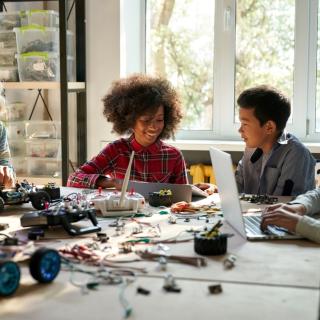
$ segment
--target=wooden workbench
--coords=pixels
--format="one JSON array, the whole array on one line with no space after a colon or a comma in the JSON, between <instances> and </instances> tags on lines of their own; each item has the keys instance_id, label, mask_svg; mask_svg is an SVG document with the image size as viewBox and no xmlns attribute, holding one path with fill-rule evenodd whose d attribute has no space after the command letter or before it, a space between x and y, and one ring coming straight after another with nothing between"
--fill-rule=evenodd
<instances>
[{"instance_id":1,"label":"wooden workbench","mask_svg":"<svg viewBox=\"0 0 320 320\"><path fill-rule=\"evenodd\" d=\"M125 296L133 310L129 319L210 319L306 319L314 320L319 319L320 283L320 246L306 240L248 242L224 225L225 231L235 233L234 237L228 239L228 252L225 256L207 257L207 267L196 267L178 263L168 263L166 271L159 270L157 262L145 261L131 262L124 265L135 267L145 267L148 272L144 274L138 274L125 290ZM85 293L70 283L70 272L61 271L53 283L44 286L36 283L28 273L27 267L22 267L22 275L20 287L12 297L0 299L0 319L105 319L123 319L123 311L119 302L120 285L102 285L97 289ZM153 216L139 219L160 226L164 237L177 234L182 230L201 227L205 224L205 220L193 220L189 222L179 219L177 224L169 225L167 215L154 214ZM31 209L29 204L21 206L8 207L0 214L0 222L8 222L11 228L6 231L12 233L20 228L19 215ZM49 241L44 241L40 244L58 248L67 243L77 243L91 241L94 235L88 235L77 238L69 238L63 230L50 230L47 235L56 239ZM192 242L166 244L170 249L170 253L188 256L196 256ZM182 289L181 293L169 293L163 290L164 276L169 273L174 276L178 285ZM223 261L230 253L237 257L235 267L226 271L223 266ZM110 219L99 219L103 230L115 241L114 228L109 227ZM208 286L214 283L221 283L223 291L221 294L209 294ZM135 293L138 286L151 290L151 294L146 296ZM82 284L89 276L76 274L76 280ZM27 229L18 231L19 236L25 234ZM210 218L211 225L215 218ZM63 239L57 239L62 235Z\"/></svg>"}]
</instances>

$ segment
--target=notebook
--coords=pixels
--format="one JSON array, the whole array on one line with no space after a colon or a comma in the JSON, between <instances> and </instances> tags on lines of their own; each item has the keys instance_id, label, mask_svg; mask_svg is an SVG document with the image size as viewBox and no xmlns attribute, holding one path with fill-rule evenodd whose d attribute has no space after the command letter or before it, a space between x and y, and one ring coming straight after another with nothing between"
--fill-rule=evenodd
<instances>
[{"instance_id":1,"label":"notebook","mask_svg":"<svg viewBox=\"0 0 320 320\"><path fill-rule=\"evenodd\" d=\"M144 196L146 200L148 200L150 192L158 192L163 189L170 189L173 195L172 198L174 203L181 201L192 202L192 186L188 184L177 184L165 183L151 182L147 182L129 181L128 187L127 191L133 190L138 193Z\"/></svg>"},{"instance_id":2,"label":"notebook","mask_svg":"<svg viewBox=\"0 0 320 320\"><path fill-rule=\"evenodd\" d=\"M285 239L301 239L301 236L288 233L285 229L274 226L269 226L265 233L260 230L260 216L243 216L232 164L231 155L213 147L210 147L210 154L212 165L214 169L218 189L224 218L227 223L244 238L251 240Z\"/></svg>"}]
</instances>

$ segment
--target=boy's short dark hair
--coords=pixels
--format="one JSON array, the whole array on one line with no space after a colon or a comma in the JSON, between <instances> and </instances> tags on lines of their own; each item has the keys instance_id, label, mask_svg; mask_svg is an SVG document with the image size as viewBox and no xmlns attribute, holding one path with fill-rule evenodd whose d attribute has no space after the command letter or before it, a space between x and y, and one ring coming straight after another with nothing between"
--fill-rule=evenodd
<instances>
[{"instance_id":1,"label":"boy's short dark hair","mask_svg":"<svg viewBox=\"0 0 320 320\"><path fill-rule=\"evenodd\" d=\"M255 117L259 120L261 126L265 124L267 121L271 120L275 122L278 132L282 133L285 127L291 112L291 107L289 99L286 96L276 89L270 86L264 85L251 88L244 91L240 94L237 100L239 107L247 109L254 109L254 113Z\"/></svg>"},{"instance_id":2,"label":"boy's short dark hair","mask_svg":"<svg viewBox=\"0 0 320 320\"><path fill-rule=\"evenodd\" d=\"M134 74L132 76L115 81L109 91L102 100L104 105L103 113L108 122L113 123L113 131L120 135L130 133L138 117L147 114L154 115L161 105L164 109L164 128L159 137L166 139L174 136L182 117L182 110L179 95L168 80L160 77L155 77L143 74Z\"/></svg>"}]
</instances>

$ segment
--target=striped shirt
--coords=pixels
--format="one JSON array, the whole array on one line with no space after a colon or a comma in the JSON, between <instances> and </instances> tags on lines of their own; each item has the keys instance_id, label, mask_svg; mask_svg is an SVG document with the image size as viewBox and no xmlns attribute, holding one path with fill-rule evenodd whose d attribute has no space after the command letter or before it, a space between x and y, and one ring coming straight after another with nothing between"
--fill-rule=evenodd
<instances>
[{"instance_id":1,"label":"striped shirt","mask_svg":"<svg viewBox=\"0 0 320 320\"><path fill-rule=\"evenodd\" d=\"M160 140L147 147L142 147L135 139L133 134L131 137L119 139L109 144L95 157L83 165L72 174L69 177L67 185L70 187L87 188L95 188L97 179L101 176L109 176L115 179L124 179L125 174L132 151L136 151L133 161L131 171L130 180L136 181L153 182L158 182L182 184L188 183L185 161L181 152L174 147L167 144Z\"/></svg>"}]
</instances>

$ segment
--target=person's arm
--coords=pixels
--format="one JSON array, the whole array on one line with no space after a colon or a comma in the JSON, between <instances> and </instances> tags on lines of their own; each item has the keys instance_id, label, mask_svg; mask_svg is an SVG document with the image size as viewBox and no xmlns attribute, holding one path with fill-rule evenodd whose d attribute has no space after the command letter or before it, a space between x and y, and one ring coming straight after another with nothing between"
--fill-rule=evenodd
<instances>
[{"instance_id":1,"label":"person's arm","mask_svg":"<svg viewBox=\"0 0 320 320\"><path fill-rule=\"evenodd\" d=\"M286 155L282 165L280 175L275 188L273 194L278 195L282 195L286 196L291 195L295 196L296 195L302 194L313 188L314 188L315 180L314 171L315 173L315 161L309 151L301 146L296 146L290 150Z\"/></svg>"},{"instance_id":2,"label":"person's arm","mask_svg":"<svg viewBox=\"0 0 320 320\"><path fill-rule=\"evenodd\" d=\"M297 214L296 210L291 208L299 205L291 205L281 204L275 209L267 212L262 215L261 229L264 230L266 229L268 225L274 225L285 228L292 233L296 233L313 241L320 243L320 221L312 218L305 215Z\"/></svg>"},{"instance_id":3,"label":"person's arm","mask_svg":"<svg viewBox=\"0 0 320 320\"><path fill-rule=\"evenodd\" d=\"M105 175L106 170L109 168L110 159L109 158L109 153L110 149L109 144L105 149L92 159L84 164L73 173L69 176L67 184L68 187L84 188L98 188L99 186L104 187L114 187L114 185L109 184L108 178Z\"/></svg>"},{"instance_id":4,"label":"person's arm","mask_svg":"<svg viewBox=\"0 0 320 320\"><path fill-rule=\"evenodd\" d=\"M13 167L11 163L10 151L7 136L7 132L2 122L0 124L0 184L4 185L5 188L10 188L14 187L15 183L15 173Z\"/></svg>"},{"instance_id":5,"label":"person's arm","mask_svg":"<svg viewBox=\"0 0 320 320\"><path fill-rule=\"evenodd\" d=\"M320 221L313 218L307 216L303 216L298 222L296 226L296 233L297 233L309 239L318 243L320 243Z\"/></svg>"},{"instance_id":6,"label":"person's arm","mask_svg":"<svg viewBox=\"0 0 320 320\"><path fill-rule=\"evenodd\" d=\"M319 188L312 190L307 192L307 193L300 195L290 202L292 204L299 204L303 205L306 209L306 214L308 215L312 215L320 212L320 189Z\"/></svg>"},{"instance_id":7,"label":"person's arm","mask_svg":"<svg viewBox=\"0 0 320 320\"><path fill-rule=\"evenodd\" d=\"M295 232L297 224L302 217L300 214L298 214L300 207L297 208L293 205L292 207L289 205L281 203L281 204L266 208L265 212L262 214L261 229L264 230L266 229L268 225L274 225L285 228L291 232Z\"/></svg>"}]
</instances>

